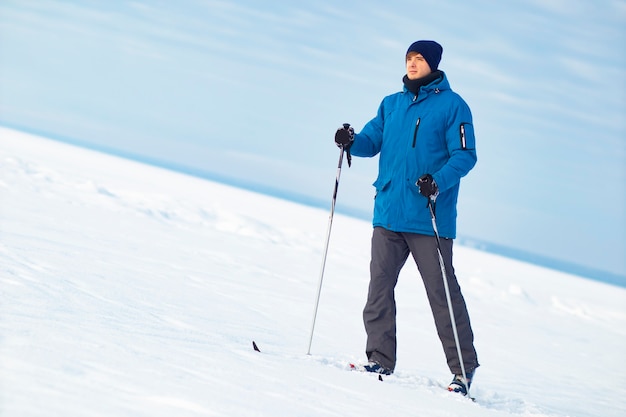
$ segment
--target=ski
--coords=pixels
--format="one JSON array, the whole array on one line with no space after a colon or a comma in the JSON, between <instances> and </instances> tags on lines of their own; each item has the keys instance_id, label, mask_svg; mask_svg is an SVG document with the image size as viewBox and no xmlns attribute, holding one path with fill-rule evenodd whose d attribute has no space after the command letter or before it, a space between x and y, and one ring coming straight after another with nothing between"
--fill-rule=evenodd
<instances>
[{"instance_id":1,"label":"ski","mask_svg":"<svg viewBox=\"0 0 626 417\"><path fill-rule=\"evenodd\" d=\"M348 365L350 370L355 371L364 372L366 371L363 365L359 365L354 363L349 363Z\"/></svg>"},{"instance_id":2,"label":"ski","mask_svg":"<svg viewBox=\"0 0 626 417\"><path fill-rule=\"evenodd\" d=\"M377 381L384 381L383 374L377 372L373 372L367 369L366 368L366 364L360 364L352 362L348 362L347 366L343 368L352 371L365 373L369 373L377 376ZM253 350L260 353L261 351L256 342L253 339L252 344ZM476 398L458 393L463 397L467 398L473 402L476 402ZM447 386L444 386L440 384L436 384L447 391L452 393L454 391L450 391ZM402 376L399 377L402 378Z\"/></svg>"},{"instance_id":3,"label":"ski","mask_svg":"<svg viewBox=\"0 0 626 417\"><path fill-rule=\"evenodd\" d=\"M347 368L351 371L361 372L366 373L370 373L378 375L378 381L384 381L383 375L378 373L369 371L366 369L364 364L360 364L349 362ZM476 398L462 394L463 393L457 393L462 396L472 401L472 402L476 402ZM451 393L454 393L448 387L443 385L438 385L443 389Z\"/></svg>"},{"instance_id":4,"label":"ski","mask_svg":"<svg viewBox=\"0 0 626 417\"><path fill-rule=\"evenodd\" d=\"M351 371L364 372L368 372L364 365L361 365L353 363L349 363L348 366ZM383 381L382 375L380 374L376 374L378 375L378 379L379 381Z\"/></svg>"}]
</instances>

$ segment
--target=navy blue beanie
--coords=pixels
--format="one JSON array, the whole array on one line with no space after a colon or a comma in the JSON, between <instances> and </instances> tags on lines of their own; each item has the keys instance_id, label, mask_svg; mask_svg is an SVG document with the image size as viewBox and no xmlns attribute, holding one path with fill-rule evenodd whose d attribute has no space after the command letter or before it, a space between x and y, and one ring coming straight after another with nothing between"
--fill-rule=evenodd
<instances>
[{"instance_id":1,"label":"navy blue beanie","mask_svg":"<svg viewBox=\"0 0 626 417\"><path fill-rule=\"evenodd\" d=\"M431 40L419 40L410 45L407 51L406 55L412 52L420 53L424 58L430 67L431 71L436 71L440 62L443 50L442 46L436 42Z\"/></svg>"}]
</instances>

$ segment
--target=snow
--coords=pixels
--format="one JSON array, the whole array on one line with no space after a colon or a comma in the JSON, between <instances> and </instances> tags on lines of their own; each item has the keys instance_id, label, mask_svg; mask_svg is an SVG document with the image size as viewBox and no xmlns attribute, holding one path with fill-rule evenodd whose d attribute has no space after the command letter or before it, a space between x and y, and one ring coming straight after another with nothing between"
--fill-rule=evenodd
<instances>
[{"instance_id":1,"label":"snow","mask_svg":"<svg viewBox=\"0 0 626 417\"><path fill-rule=\"evenodd\" d=\"M453 416L622 416L626 411L626 290L457 245L454 264L471 314L481 364L472 387L475 404L443 389L451 379L436 334L422 285L412 262L403 269L397 289L399 346L397 372L380 382L374 376L346 370L350 361L363 362L365 335L360 317L368 285L370 222L335 214L311 354L306 356L329 212L2 128L0 132L0 416ZM252 340L263 352L252 350ZM341 184L336 204L341 205Z\"/></svg>"}]
</instances>

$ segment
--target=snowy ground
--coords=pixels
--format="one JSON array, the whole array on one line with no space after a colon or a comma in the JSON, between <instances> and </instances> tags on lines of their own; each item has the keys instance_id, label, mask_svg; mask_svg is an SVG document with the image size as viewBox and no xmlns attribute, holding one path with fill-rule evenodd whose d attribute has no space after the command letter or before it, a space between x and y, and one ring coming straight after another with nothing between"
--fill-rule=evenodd
<instances>
[{"instance_id":1,"label":"snowy ground","mask_svg":"<svg viewBox=\"0 0 626 417\"><path fill-rule=\"evenodd\" d=\"M481 364L472 389L476 404L442 389L450 380L416 268L408 263L398 284L399 358L396 374L380 382L371 375L346 371L348 361L363 361L364 333L360 318L368 283L370 223L339 215L335 217L311 357L306 355L328 212L0 128L0 416L308 416L623 416L626 411L626 290L459 246L455 247L456 268L470 310ZM253 339L263 352L252 351Z\"/></svg>"}]
</instances>

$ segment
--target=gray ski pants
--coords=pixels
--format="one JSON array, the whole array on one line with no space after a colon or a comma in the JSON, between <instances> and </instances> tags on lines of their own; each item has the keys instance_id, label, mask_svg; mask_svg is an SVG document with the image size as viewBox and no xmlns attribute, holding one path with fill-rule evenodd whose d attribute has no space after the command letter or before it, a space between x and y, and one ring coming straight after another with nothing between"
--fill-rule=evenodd
<instances>
[{"instance_id":1,"label":"gray ski pants","mask_svg":"<svg viewBox=\"0 0 626 417\"><path fill-rule=\"evenodd\" d=\"M371 275L367 302L362 314L367 335L366 353L369 360L377 362L389 369L394 370L396 363L396 306L394 293L400 271L411 253L416 263L424 284L440 340L451 372L457 375L462 374L455 342L446 297L435 237L420 234L392 232L381 227L375 227L372 238L370 272ZM479 366L468 311L452 266L452 252L453 240L441 238L440 243L445 266L465 370L469 373Z\"/></svg>"}]
</instances>

